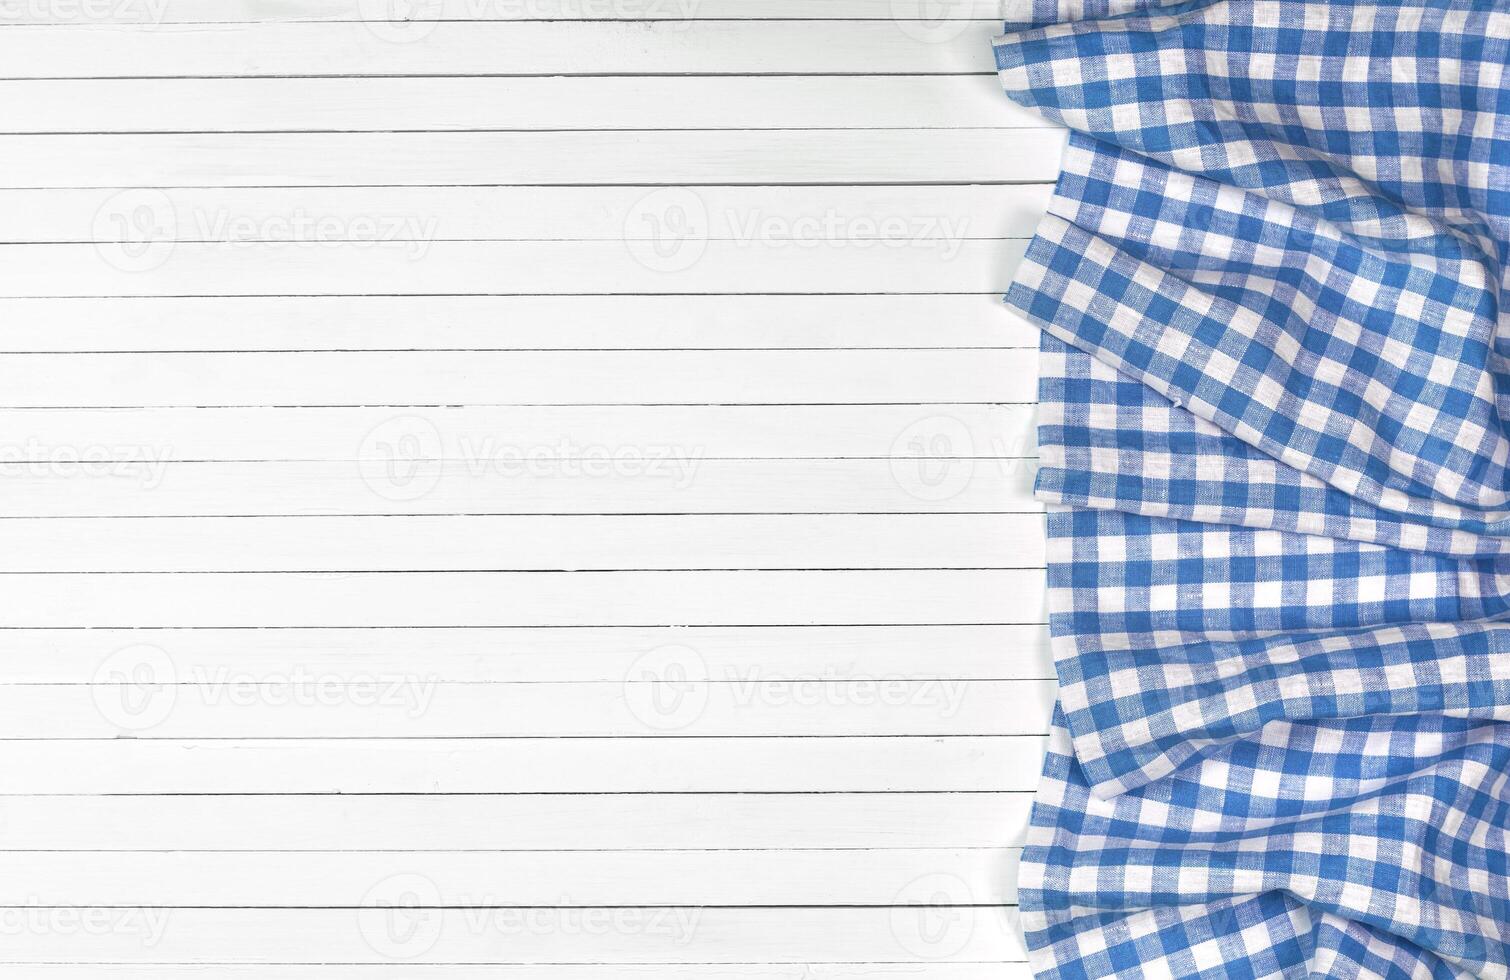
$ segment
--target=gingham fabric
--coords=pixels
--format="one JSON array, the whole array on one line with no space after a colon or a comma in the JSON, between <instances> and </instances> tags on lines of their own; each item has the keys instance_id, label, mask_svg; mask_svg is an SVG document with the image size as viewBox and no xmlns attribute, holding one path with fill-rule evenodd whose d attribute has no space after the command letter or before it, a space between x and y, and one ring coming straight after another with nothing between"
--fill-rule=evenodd
<instances>
[{"instance_id":1,"label":"gingham fabric","mask_svg":"<svg viewBox=\"0 0 1510 980\"><path fill-rule=\"evenodd\" d=\"M1061 698L1021 868L1019 898L1030 958L1039 978L1510 977L1510 424L1510 279L1510 5L1487 2L1192 2L1160 6L1148 0L1015 2L995 56L1008 95L1073 130L1059 186L1006 301L1042 327L1039 496L1049 503L1049 615Z\"/></svg>"}]
</instances>

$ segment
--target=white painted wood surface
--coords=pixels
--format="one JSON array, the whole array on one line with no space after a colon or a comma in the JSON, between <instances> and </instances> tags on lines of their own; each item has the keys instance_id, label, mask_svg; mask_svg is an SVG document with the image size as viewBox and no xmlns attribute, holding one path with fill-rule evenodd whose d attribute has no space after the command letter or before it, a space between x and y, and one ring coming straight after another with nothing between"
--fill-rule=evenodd
<instances>
[{"instance_id":1,"label":"white painted wood surface","mask_svg":"<svg viewBox=\"0 0 1510 980\"><path fill-rule=\"evenodd\" d=\"M0 0L0 788L0 976L42 980L884 980L1026 980L1012 881L1053 697L1043 606L1041 511L1031 499L1036 332L998 304L1056 176L1061 134L999 98L991 70L992 0L131 0Z\"/></svg>"}]
</instances>

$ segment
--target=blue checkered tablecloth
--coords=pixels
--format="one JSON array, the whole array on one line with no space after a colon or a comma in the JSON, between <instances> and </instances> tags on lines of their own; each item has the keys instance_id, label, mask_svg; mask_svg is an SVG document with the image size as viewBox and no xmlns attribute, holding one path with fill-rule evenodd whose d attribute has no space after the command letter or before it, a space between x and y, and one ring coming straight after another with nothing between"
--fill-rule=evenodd
<instances>
[{"instance_id":1,"label":"blue checkered tablecloth","mask_svg":"<svg viewBox=\"0 0 1510 980\"><path fill-rule=\"evenodd\" d=\"M1478 2L1015 0L995 57L1008 95L1072 129L1061 181L1006 301L1042 327L1039 497L1048 502L1050 622L1061 695L1021 871L1020 902L1032 962L1039 977L1408 978L1510 976L1510 426L1510 3Z\"/></svg>"}]
</instances>

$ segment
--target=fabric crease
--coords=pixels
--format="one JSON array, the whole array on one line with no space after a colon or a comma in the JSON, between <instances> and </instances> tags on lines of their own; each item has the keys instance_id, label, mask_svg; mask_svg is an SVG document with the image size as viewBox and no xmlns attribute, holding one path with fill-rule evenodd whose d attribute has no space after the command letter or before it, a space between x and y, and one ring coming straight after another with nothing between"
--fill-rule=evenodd
<instances>
[{"instance_id":1,"label":"fabric crease","mask_svg":"<svg viewBox=\"0 0 1510 980\"><path fill-rule=\"evenodd\" d=\"M1032 967L1045 980L1103 977L1510 978L1510 263L1510 8L1490 0L1191 0L1012 0L995 55L1006 94L1072 130L1059 184L1005 302L1041 326L1038 496L1048 504L1049 623L1061 694L1020 871L1019 899Z\"/></svg>"}]
</instances>

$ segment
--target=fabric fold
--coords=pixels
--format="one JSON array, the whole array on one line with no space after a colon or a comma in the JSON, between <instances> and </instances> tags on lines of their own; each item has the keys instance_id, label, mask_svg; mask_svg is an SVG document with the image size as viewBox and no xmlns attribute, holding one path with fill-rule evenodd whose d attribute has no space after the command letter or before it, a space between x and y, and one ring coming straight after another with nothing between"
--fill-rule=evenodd
<instances>
[{"instance_id":1,"label":"fabric fold","mask_svg":"<svg viewBox=\"0 0 1510 980\"><path fill-rule=\"evenodd\" d=\"M1152 0L1013 0L995 55L1007 95L1073 130L1056 192L1005 301L1042 327L1038 496L1048 503L1050 628L1061 697L1020 873L1020 902L1032 964L1039 977L1510 977L1510 425L1510 283L1510 11L1488 0L1193 2L1160 5Z\"/></svg>"},{"instance_id":2,"label":"fabric fold","mask_svg":"<svg viewBox=\"0 0 1510 980\"><path fill-rule=\"evenodd\" d=\"M1146 16L1054 25L1005 36L996 43L997 61L1008 95L1073 129L1059 190L1007 299L1054 335L1279 462L1401 518L1451 527L1485 521L1502 534L1510 520L1510 439L1502 422L1505 342L1496 334L1508 232L1503 189L1510 180L1503 52L1510 14L1489 3L1428 5L1289 2L1189 4ZM1439 79L1445 67L1479 85L1449 84ZM1401 127L1394 119L1403 110L1419 128Z\"/></svg>"}]
</instances>

